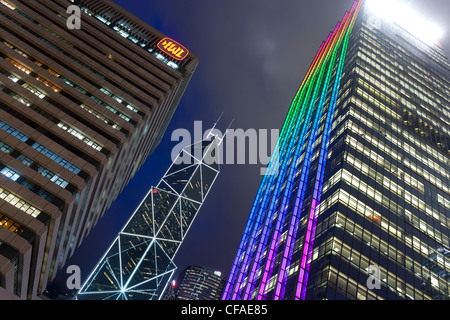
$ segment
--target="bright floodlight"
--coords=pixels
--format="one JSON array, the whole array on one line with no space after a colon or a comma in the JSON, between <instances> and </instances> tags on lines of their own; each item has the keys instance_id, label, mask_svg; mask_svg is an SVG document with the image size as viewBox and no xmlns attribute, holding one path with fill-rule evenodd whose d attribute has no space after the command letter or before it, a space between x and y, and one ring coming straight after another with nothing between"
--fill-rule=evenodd
<instances>
[{"instance_id":1,"label":"bright floodlight","mask_svg":"<svg viewBox=\"0 0 450 320\"><path fill-rule=\"evenodd\" d=\"M373 13L393 22L397 24L421 40L428 44L432 44L438 41L443 35L443 30L436 25L426 20L406 4L398 0L368 0L366 5L369 12Z\"/></svg>"}]
</instances>

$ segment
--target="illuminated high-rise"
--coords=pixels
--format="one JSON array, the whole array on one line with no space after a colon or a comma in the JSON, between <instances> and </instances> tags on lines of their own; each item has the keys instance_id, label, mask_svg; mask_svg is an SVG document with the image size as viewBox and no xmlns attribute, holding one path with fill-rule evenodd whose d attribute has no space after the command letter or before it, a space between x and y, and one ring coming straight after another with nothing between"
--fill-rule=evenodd
<instances>
[{"instance_id":1,"label":"illuminated high-rise","mask_svg":"<svg viewBox=\"0 0 450 320\"><path fill-rule=\"evenodd\" d=\"M407 12L394 7L395 1L357 1L321 46L289 109L272 161L258 191L226 285L222 299L267 299L271 300L320 299L449 299L450 197L450 66L441 46L417 35L410 27L419 27L419 31L428 30L425 24L408 14L398 20L393 16ZM413 19L412 25L404 24L405 17Z\"/></svg>"},{"instance_id":2,"label":"illuminated high-rise","mask_svg":"<svg viewBox=\"0 0 450 320\"><path fill-rule=\"evenodd\" d=\"M123 189L158 145L170 121L198 63L197 57L179 44L109 0L0 0L0 299L16 298L33 299L43 292L48 284L103 215ZM70 18L78 12L66 9L75 4L80 12L80 29L71 28Z\"/></svg>"},{"instance_id":3,"label":"illuminated high-rise","mask_svg":"<svg viewBox=\"0 0 450 320\"><path fill-rule=\"evenodd\" d=\"M182 149L179 154L156 187L152 187L95 268L77 295L78 300L157 300L161 299L176 269L174 258L207 196L219 172L219 152L220 138L215 138L204 140Z\"/></svg>"}]
</instances>

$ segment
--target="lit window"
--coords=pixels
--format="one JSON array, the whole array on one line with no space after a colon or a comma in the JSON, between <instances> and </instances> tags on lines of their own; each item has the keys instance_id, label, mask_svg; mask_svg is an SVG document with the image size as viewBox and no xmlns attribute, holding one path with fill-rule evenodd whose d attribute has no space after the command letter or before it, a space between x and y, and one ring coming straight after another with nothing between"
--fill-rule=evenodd
<instances>
[{"instance_id":1,"label":"lit window","mask_svg":"<svg viewBox=\"0 0 450 320\"><path fill-rule=\"evenodd\" d=\"M21 176L18 173L13 170L8 168L9 167L4 167L0 172L1 173L5 176L11 180L16 181Z\"/></svg>"},{"instance_id":2,"label":"lit window","mask_svg":"<svg viewBox=\"0 0 450 320\"><path fill-rule=\"evenodd\" d=\"M0 4L1 3L9 8L9 9L14 10L16 9L12 4L4 0L0 0Z\"/></svg>"}]
</instances>

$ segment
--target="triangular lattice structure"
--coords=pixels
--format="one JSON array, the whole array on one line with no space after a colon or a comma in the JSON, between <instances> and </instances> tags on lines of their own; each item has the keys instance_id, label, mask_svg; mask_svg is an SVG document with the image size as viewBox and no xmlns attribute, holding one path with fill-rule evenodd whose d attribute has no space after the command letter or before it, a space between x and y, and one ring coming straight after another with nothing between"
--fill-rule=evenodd
<instances>
[{"instance_id":1,"label":"triangular lattice structure","mask_svg":"<svg viewBox=\"0 0 450 320\"><path fill-rule=\"evenodd\" d=\"M207 195L219 172L219 147L221 140L214 137L210 140L205 140L182 149L180 153L156 187L152 187L107 251L77 295L78 300L155 300L160 298L173 274L176 269L173 259Z\"/></svg>"}]
</instances>

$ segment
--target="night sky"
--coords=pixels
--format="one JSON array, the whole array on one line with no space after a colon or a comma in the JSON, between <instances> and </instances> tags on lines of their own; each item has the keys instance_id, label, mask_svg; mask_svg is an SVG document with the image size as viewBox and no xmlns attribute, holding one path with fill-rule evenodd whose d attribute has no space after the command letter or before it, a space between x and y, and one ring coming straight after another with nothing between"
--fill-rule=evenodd
<instances>
[{"instance_id":1,"label":"night sky","mask_svg":"<svg viewBox=\"0 0 450 320\"><path fill-rule=\"evenodd\" d=\"M59 273L56 283L63 290L67 276L66 267L73 264L80 266L84 282L152 185L155 186L171 164L171 151L179 142L171 140L172 132L180 127L193 132L194 121L202 121L204 130L210 128L223 111L218 127L223 133L233 119L232 129L280 129L290 105L292 99L320 45L337 23L352 6L354 0L190 0L114 0L120 5L149 24L180 43L199 56L200 62L167 130L161 143L99 222ZM175 259L179 273L190 264L206 265L221 270L226 278L233 261L257 190L262 178L260 171L261 165L234 165L222 165L220 173ZM448 17L450 10L450 0L410 0L411 4L447 31L441 42L447 55L450 56L450 28Z\"/></svg>"}]
</instances>

